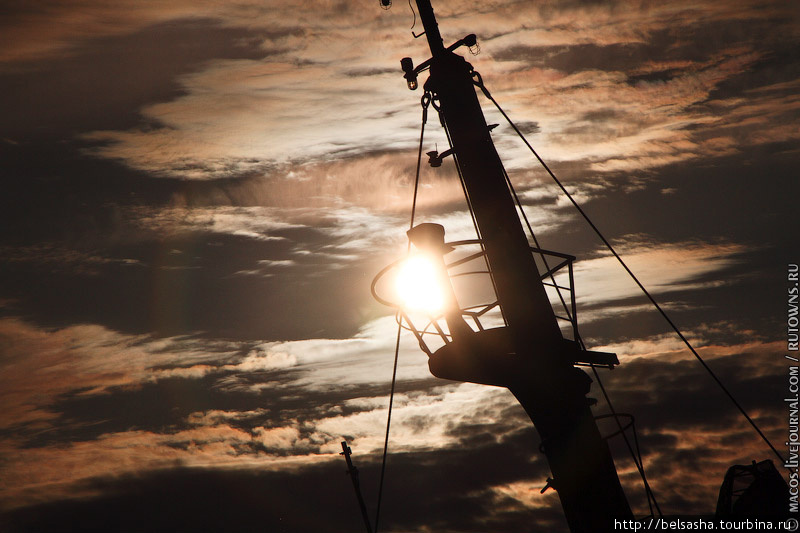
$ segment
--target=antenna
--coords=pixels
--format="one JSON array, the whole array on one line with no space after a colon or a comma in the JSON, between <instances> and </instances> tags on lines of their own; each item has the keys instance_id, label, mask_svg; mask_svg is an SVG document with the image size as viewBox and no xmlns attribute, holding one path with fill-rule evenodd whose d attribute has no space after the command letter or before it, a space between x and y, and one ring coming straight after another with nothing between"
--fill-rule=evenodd
<instances>
[{"instance_id":1,"label":"antenna","mask_svg":"<svg viewBox=\"0 0 800 533\"><path fill-rule=\"evenodd\" d=\"M339 454L344 456L346 460L348 470L347 473L351 478L358 501L364 522L366 527L367 533L373 533L366 507L360 488L359 476L358 469L352 464L351 457L352 452L346 441L342 441L341 444L343 451Z\"/></svg>"}]
</instances>

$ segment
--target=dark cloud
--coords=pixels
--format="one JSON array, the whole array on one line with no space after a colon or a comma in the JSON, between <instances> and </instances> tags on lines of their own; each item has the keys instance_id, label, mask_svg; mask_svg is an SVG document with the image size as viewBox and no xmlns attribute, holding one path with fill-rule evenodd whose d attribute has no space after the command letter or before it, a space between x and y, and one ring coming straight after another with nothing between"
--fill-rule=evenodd
<instances>
[{"instance_id":1,"label":"dark cloud","mask_svg":"<svg viewBox=\"0 0 800 533\"><path fill-rule=\"evenodd\" d=\"M709 94L709 100L741 96L754 89L775 87L770 91L786 94L792 90L788 88L781 88L781 84L797 80L800 75L800 62L796 59L800 53L800 46L793 43L776 43L766 51L763 57L756 61L746 70L720 82Z\"/></svg>"},{"instance_id":2,"label":"dark cloud","mask_svg":"<svg viewBox=\"0 0 800 533\"><path fill-rule=\"evenodd\" d=\"M572 73L584 70L594 70L625 71L641 65L644 60L652 60L654 51L662 52L663 48L655 45L633 44L616 44L603 46L592 44L580 44L562 47L539 47L517 46L494 53L495 58L501 61L522 61L531 65L552 68L568 73Z\"/></svg>"},{"instance_id":3,"label":"dark cloud","mask_svg":"<svg viewBox=\"0 0 800 533\"><path fill-rule=\"evenodd\" d=\"M162 378L155 382L133 386L115 387L98 394L80 388L63 394L41 408L54 416L46 430L38 424L16 426L3 431L6 436L14 435L23 439L23 448L41 448L97 439L105 435L130 431L144 431L165 435L174 435L197 426L197 414L203 413L213 417L213 413L228 413L232 416L223 416L216 422L255 435L256 428L270 429L293 425L313 424L316 420L338 416L345 417L374 410L375 405L354 403L347 400L370 398L382 399L387 390L384 383L365 386L315 391L296 386L288 387L281 384L293 381L305 373L305 369L291 368L286 370L234 372L221 366L216 370L212 367L208 374L197 377ZM396 387L397 394L411 394L430 391L437 383L431 378L423 381L404 381ZM282 455L301 454L300 448L266 449L256 441L245 453L267 452ZM467 438L470 428L459 428L457 432ZM319 445L301 453L320 453ZM228 386L233 378L237 387ZM424 424L427 420L420 418L419 423ZM503 433L512 429L507 425ZM197 438L194 444L203 444Z\"/></svg>"},{"instance_id":4,"label":"dark cloud","mask_svg":"<svg viewBox=\"0 0 800 533\"><path fill-rule=\"evenodd\" d=\"M558 46L533 46L516 44L493 52L493 58L502 61L520 61L532 66L551 68L568 74L586 70L617 71L629 73L629 83L667 81L675 77L700 71L729 55L738 55L746 49L767 53L769 63L776 64L780 57L789 58L790 48L775 31L793 32L791 18L781 20L769 17L768 11L752 10L753 18L744 19L720 6L719 18L702 20L679 20L683 16L691 16L687 13L682 13L672 21L647 20L646 33L634 42L622 42L607 44L581 43ZM771 76L761 81L769 84ZM569 5L561 5L562 9L569 10Z\"/></svg>"},{"instance_id":5,"label":"dark cloud","mask_svg":"<svg viewBox=\"0 0 800 533\"><path fill-rule=\"evenodd\" d=\"M0 97L4 102L5 111L0 136L20 142L69 137L88 131L100 129L126 129L143 121L139 111L144 105L173 99L182 93L179 77L196 70L211 59L260 58L268 53L258 47L263 36L258 33L218 27L213 21L187 20L155 25L129 35L106 37L89 42L61 57L34 61L0 73Z\"/></svg>"},{"instance_id":6,"label":"dark cloud","mask_svg":"<svg viewBox=\"0 0 800 533\"><path fill-rule=\"evenodd\" d=\"M346 75L355 77L370 76L378 76L386 74L392 74L397 75L398 73L403 74L399 67L395 69L391 68L375 69L355 69L349 70L345 72Z\"/></svg>"},{"instance_id":7,"label":"dark cloud","mask_svg":"<svg viewBox=\"0 0 800 533\"><path fill-rule=\"evenodd\" d=\"M4 514L2 520L8 532L77 530L86 531L172 531L189 529L199 531L245 531L257 529L292 532L329 531L354 531L363 527L353 491L342 460L286 472L268 471L262 469L236 470L173 469L141 475L91 479L84 488L103 495L93 498L39 505ZM559 513L545 508L532 515L514 499L498 500L485 490L486 483L499 485L546 475L540 463L530 464L529 457L533 443L529 432L522 432L500 446L477 447L437 454L393 454L388 465L380 525L382 530L419 530L428 528L444 531L528 530L533 520L541 526L547 524L552 532L564 530L565 523ZM374 459L361 457L355 449L354 461L359 470L364 495L373 516L380 465Z\"/></svg>"},{"instance_id":8,"label":"dark cloud","mask_svg":"<svg viewBox=\"0 0 800 533\"><path fill-rule=\"evenodd\" d=\"M100 253L105 260L92 261L90 256L71 265L64 260L74 256L68 248L55 247L49 259L41 250L33 249L31 254L18 256L17 262L8 256L1 266L4 278L0 284L6 297L16 299L16 311L51 326L62 326L75 321L104 324L119 331L140 333L154 331L168 336L202 331L207 334L242 338L277 339L301 338L313 333L337 337L352 335L366 315L377 316L378 306L369 298L369 282L380 265L367 263L331 270L322 270L315 256L295 258L298 266L278 276L236 274L259 267L259 261L288 259L290 250L299 245L321 247L326 237L315 229L278 231L286 240L260 242L249 238L220 234L196 233L166 238L151 233L137 237L137 242L110 242L82 243L89 252ZM333 300L320 301L314 297L323 287L335 289L339 296ZM98 223L91 215L86 215L86 227L76 229L84 240ZM299 317L284 313L289 308L297 310L300 305L307 309ZM157 302L153 303L153 294L160 294Z\"/></svg>"},{"instance_id":9,"label":"dark cloud","mask_svg":"<svg viewBox=\"0 0 800 533\"><path fill-rule=\"evenodd\" d=\"M515 124L520 131L525 135L530 135L535 134L541 131L540 125L535 121L522 121Z\"/></svg>"},{"instance_id":10,"label":"dark cloud","mask_svg":"<svg viewBox=\"0 0 800 533\"><path fill-rule=\"evenodd\" d=\"M86 501L67 501L28 509L5 517L6 531L118 531L122 532L149 531L239 531L262 530L290 532L317 531L351 531L360 526L354 497L348 490L347 479L342 473L344 465L331 465L317 469L312 469L303 475L262 472L228 472L175 470L119 479L98 479L91 482L91 488L105 494L99 498Z\"/></svg>"},{"instance_id":11,"label":"dark cloud","mask_svg":"<svg viewBox=\"0 0 800 533\"><path fill-rule=\"evenodd\" d=\"M119 230L118 207L139 204L162 204L167 202L178 187L174 184L155 182L112 162L94 160L79 154L80 146L70 141L13 144L0 144L0 150L4 163L0 171L5 193L0 198L0 219L2 223L0 234L3 244L18 246L57 241L72 246L80 246L86 242L90 247L111 236L117 236Z\"/></svg>"}]
</instances>

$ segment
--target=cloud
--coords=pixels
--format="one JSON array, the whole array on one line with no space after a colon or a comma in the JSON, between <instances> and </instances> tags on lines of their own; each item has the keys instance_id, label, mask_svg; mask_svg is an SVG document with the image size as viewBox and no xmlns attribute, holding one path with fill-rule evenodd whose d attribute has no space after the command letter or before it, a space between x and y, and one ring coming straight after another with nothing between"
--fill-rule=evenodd
<instances>
[{"instance_id":1,"label":"cloud","mask_svg":"<svg viewBox=\"0 0 800 533\"><path fill-rule=\"evenodd\" d=\"M297 365L297 358L290 353L261 348L257 348L250 351L242 361L234 365L226 365L221 368L227 370L248 372L251 371L267 371L277 369L291 367Z\"/></svg>"},{"instance_id":2,"label":"cloud","mask_svg":"<svg viewBox=\"0 0 800 533\"><path fill-rule=\"evenodd\" d=\"M285 238L275 234L282 230L305 227L287 221L285 216L281 217L282 213L272 207L221 206L210 208L165 208L154 210L140 210L135 222L148 229L175 234L184 234L192 232L206 232L238 236L261 240L281 240Z\"/></svg>"},{"instance_id":3,"label":"cloud","mask_svg":"<svg viewBox=\"0 0 800 533\"><path fill-rule=\"evenodd\" d=\"M236 483L270 495L270 519L290 515L294 530L353 531L351 526L303 527L309 501L333 502L321 489L341 470L340 441L350 441L366 476L376 475L383 446L396 328L391 312L367 301L369 281L382 265L404 254L419 131L419 93L408 93L397 69L401 55L427 59L424 41L409 37L410 13L399 5L387 13L338 2L104 3L91 0L12 8L1 24L0 72L23 98L59 115L58 154L12 134L2 148L13 156L6 173L33 191L15 222L42 218L41 226L77 228L79 247L51 229L47 239L16 238L3 246L4 310L27 318L0 318L0 456L4 508L59 501L63 509L114 509L121 500L136 510L135 492L197 480L208 495L242 494ZM785 252L781 207L790 194L798 105L792 5L773 2L643 4L629 1L534 3L492 1L436 6L447 42L478 29L484 55L469 58L495 95L582 202L606 209L623 257L669 310L687 319L687 334L775 442L782 442L784 369L765 297L779 283L771 268ZM617 352L623 365L603 377L621 410L635 412L646 465L666 510L695 513L710 511L725 467L768 455L677 341L648 319L636 289L614 262L572 231L564 200L545 190L528 154L505 126L492 132L538 232L589 254L575 266L581 316L597 349ZM418 531L524 530L534 520L554 529L565 527L553 493L538 495L548 473L528 419L506 390L434 380L414 338L402 336L390 446L393 476L387 495L387 529ZM416 222L444 222L449 240L474 236L457 179L449 166L434 170L423 164ZM38 88L36 72L78 73L74 87L91 86L58 100ZM768 153L777 193L756 194L746 164ZM654 200L685 209L688 195L698 219L714 222L711 228L651 212ZM619 455L620 473L638 512L645 510L634 468ZM101 87L87 83L116 58L127 76ZM423 150L447 147L431 111ZM179 51L206 29L209 41L186 57ZM106 209L83 227L84 203ZM37 131L48 129L19 111L20 123ZM91 114L71 104L75 93L91 103ZM738 313L720 320L705 304ZM158 335L149 331L171 321L180 324ZM159 43L169 61L147 55ZM632 223L647 225L642 234L629 234ZM125 109L108 119L104 105ZM737 284L745 296L719 290ZM123 84L124 106L113 97ZM489 123L503 120L487 109Z\"/></svg>"},{"instance_id":4,"label":"cloud","mask_svg":"<svg viewBox=\"0 0 800 533\"><path fill-rule=\"evenodd\" d=\"M142 261L134 258L127 258L105 257L93 252L77 250L64 247L54 243L41 243L27 246L0 246L0 250L6 263L36 263L40 265L47 265L51 272L60 271L71 271L87 275L96 275L102 268L110 266L133 267L143 267Z\"/></svg>"},{"instance_id":5,"label":"cloud","mask_svg":"<svg viewBox=\"0 0 800 533\"><path fill-rule=\"evenodd\" d=\"M305 33L312 35L320 29L334 27L350 21L375 20L382 13L345 9L334 1L317 2L313 5L278 0L269 2L237 1L222 5L213 1L163 3L156 1L143 2L123 1L112 4L92 0L80 2L45 1L34 11L20 5L8 9L4 18L3 49L0 61L11 63L29 62L48 57L69 55L78 47L97 39L129 34L150 26L170 21L213 20L224 26L264 30L271 29L274 33L265 33L264 47L276 46L283 49L290 49L298 44Z\"/></svg>"},{"instance_id":6,"label":"cloud","mask_svg":"<svg viewBox=\"0 0 800 533\"><path fill-rule=\"evenodd\" d=\"M248 344L187 338L157 339L147 336L127 336L96 326L76 326L54 331L42 330L15 319L2 320L3 335L14 342L4 352L2 401L4 405L2 449L17 459L2 466L9 488L4 503L16 505L35 499L61 497L69 491L68 487L96 477L165 468L176 463L215 468L240 467L246 464L285 468L336 456L341 435L347 435L366 453L377 453L382 445L381 419L385 419L393 340L386 330L394 322L389 318L373 325L358 338L339 341L321 339L288 343L261 343L242 354ZM407 337L403 344L406 355L400 367L394 434L400 443L397 450L427 450L454 445L461 436L451 430L455 419L490 424L494 408L504 409L510 400L501 390L448 384L441 391L427 383L415 393L416 384L430 382L424 357ZM261 403L267 407L236 410L214 409L191 411L176 425L123 429L126 423L108 425L92 405L115 405L124 395L132 398L144 412L156 384L167 391L177 380L198 380L200 388L218 389L217 399L251 394L250 406ZM296 399L301 395L328 394L333 389L348 391L340 407L319 405ZM94 437L68 438L70 433L94 426L108 429ZM190 408L195 399L175 399L171 410ZM69 440L53 443L40 437L49 433L66 435ZM244 387L234 381L253 377L258 386ZM371 395L377 381L384 383L375 397ZM273 381L268 375L292 370ZM287 418L282 414L294 412L301 417ZM170 411L170 401L158 408Z\"/></svg>"},{"instance_id":7,"label":"cloud","mask_svg":"<svg viewBox=\"0 0 800 533\"><path fill-rule=\"evenodd\" d=\"M648 290L654 295L683 290L709 288L736 282L736 278L712 275L717 272L722 272L738 262L737 256L746 250L743 246L736 244L713 244L697 242L650 244L635 236L628 235L623 245L617 247L619 254ZM575 267L575 273L578 302L585 305L601 302L613 302L640 295L641 291L627 275L613 256L581 260Z\"/></svg>"},{"instance_id":8,"label":"cloud","mask_svg":"<svg viewBox=\"0 0 800 533\"><path fill-rule=\"evenodd\" d=\"M248 343L185 338L165 339L125 336L92 325L47 332L15 320L3 322L5 337L13 339L18 351L4 353L4 378L15 365L19 371L3 389L6 432L0 442L3 453L16 459L1 466L7 487L3 502L6 508L65 498L99 498L97 480L141 476L182 467L237 472L244 468L298 475L304 470L339 461L340 441L346 439L357 453L362 466L374 463L382 452L393 344L393 318L374 321L354 339ZM611 374L602 374L619 410L635 412L646 465L664 508L686 512L700 512L712 505L720 478L728 464L764 455L762 447L709 387L707 377L668 337L652 337L604 347L622 354L623 364ZM391 433L393 462L409 456L443 469L449 454L462 452L500 454L476 476L473 496L491 499L504 509L547 516L556 503L552 497L537 494L545 475L526 416L506 390L430 379L424 357L408 334L403 338ZM780 401L768 395L785 367L776 354L777 343L734 341L730 346L707 341L698 348L725 380L734 383L744 402L771 436L781 431ZM106 426L87 402L82 412L58 403L71 395L115 407L121 394L128 394L142 412L158 390L159 410L175 413L171 422L148 427ZM98 424L107 430L94 436L51 442L25 440L24 424L43 432ZM636 490L636 474L629 462L619 458L620 473L635 505L644 505ZM734 324L709 324L698 327L691 335L710 340L735 328ZM714 471L717 475L691 474L693 490L685 492L686 471ZM176 379L197 383L197 388L176 388ZM513 461L530 461L530 470L511 465ZM480 519L490 522L501 519L492 513ZM518 451L501 456L508 447ZM169 401L166 390L178 395Z\"/></svg>"},{"instance_id":9,"label":"cloud","mask_svg":"<svg viewBox=\"0 0 800 533\"><path fill-rule=\"evenodd\" d=\"M401 14L349 10L331 2L311 8L277 1L268 6L240 1L223 9L215 3L161 5L93 4L86 6L55 4L37 14L12 13L17 28L28 35L6 53L21 58L67 50L75 43L86 43L100 35L120 36L169 20L208 20L263 36L264 59L209 59L200 69L180 75L181 95L144 106L140 111L144 119L140 127L85 132L83 138L94 143L89 153L122 161L153 176L207 179L263 173L278 164L342 159L375 150L405 150L413 148L416 136L414 105L391 66L409 44L404 32L387 30ZM596 172L644 169L719 153L702 146L693 130L718 118L706 104L724 95L713 94L764 60L765 53L756 37L729 32L696 49L691 46L701 32L745 24L761 36L782 8L753 1L736 7L723 3L701 8L684 3L629 9L627 2L598 5L521 6L498 3L491 8L440 8L441 24L457 35L463 24L494 28L487 41L488 60L476 59L500 101L520 119L536 119L540 150L550 161L590 160ZM786 107L779 100L785 92L764 96L760 117L766 118ZM781 136L762 124L744 124L763 132L740 142L766 142ZM508 159L510 167L526 166L519 150ZM610 112L603 124L584 119L600 112ZM425 57L424 46L415 42L413 50ZM514 58L514 69L503 63L504 55ZM686 31L675 21L682 21L697 32ZM376 42L365 50L359 42ZM792 136L788 121L785 133Z\"/></svg>"},{"instance_id":10,"label":"cloud","mask_svg":"<svg viewBox=\"0 0 800 533\"><path fill-rule=\"evenodd\" d=\"M76 325L57 330L41 329L15 318L2 318L0 322L0 330L7 343L3 348L2 396L4 408L1 425L5 428L47 425L57 420L57 415L50 410L50 405L59 397L69 393L85 396L105 394L114 389L133 387L177 373L175 368L163 368L179 366L187 377L201 375L207 371L211 362L232 358L240 348L236 343L217 343L188 338L159 339L146 335L123 335L98 325Z\"/></svg>"},{"instance_id":11,"label":"cloud","mask_svg":"<svg viewBox=\"0 0 800 533\"><path fill-rule=\"evenodd\" d=\"M708 99L712 90L728 78L744 70L758 59L757 54L715 57L706 67L696 66L665 82L628 84L628 74L622 71L581 71L574 73L557 73L535 68L515 73L510 80L503 80L501 86L534 86L526 94L515 91L505 100L498 99L512 117L536 117L541 128L534 144L548 162L586 160L592 162L590 169L596 172L647 169L689 159L719 155L719 151L710 150L697 141L695 130L714 123L718 119L703 108L694 107ZM517 147L509 158L511 166L533 166L523 161L531 159L517 142ZM778 101L769 103L771 109L779 109ZM601 122L593 118L602 112L605 118ZM543 80L550 82L543 87Z\"/></svg>"},{"instance_id":12,"label":"cloud","mask_svg":"<svg viewBox=\"0 0 800 533\"><path fill-rule=\"evenodd\" d=\"M148 121L160 125L142 130L92 132L83 138L97 144L90 152L98 156L119 159L150 174L195 179L210 179L248 174L291 162L318 161L357 155L370 150L409 148L414 145L415 136L409 128L413 115L399 112L410 107L396 93L393 74L353 78L323 62L299 66L295 63L240 60L225 60L206 67L204 71L184 78L181 83L187 95L171 102L150 105L141 111ZM320 86L319 79L326 79L326 83Z\"/></svg>"},{"instance_id":13,"label":"cloud","mask_svg":"<svg viewBox=\"0 0 800 533\"><path fill-rule=\"evenodd\" d=\"M613 373L603 375L606 384L612 391L618 409L627 410L635 414L650 480L661 502L662 509L681 508L688 512L707 512L714 507L717 491L726 469L733 464L748 464L753 460L770 459L777 464L777 459L700 366L691 356L661 342L663 348L642 358L628 359ZM756 341L734 346L708 344L699 350L707 362L780 451L786 432L781 389L786 377L786 363L779 355L779 343L761 343ZM687 493L687 476L693 488Z\"/></svg>"}]
</instances>

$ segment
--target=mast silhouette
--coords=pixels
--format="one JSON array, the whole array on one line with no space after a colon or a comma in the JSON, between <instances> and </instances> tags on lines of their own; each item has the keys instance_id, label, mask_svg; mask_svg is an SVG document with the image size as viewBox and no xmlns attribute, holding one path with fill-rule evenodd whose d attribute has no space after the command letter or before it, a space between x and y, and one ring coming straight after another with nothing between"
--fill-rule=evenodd
<instances>
[{"instance_id":1,"label":"mast silhouette","mask_svg":"<svg viewBox=\"0 0 800 533\"><path fill-rule=\"evenodd\" d=\"M542 439L541 449L546 457L553 475L547 485L557 491L568 523L572 533L612 531L614 519L631 519L632 512L622 489L608 446L599 433L587 396L592 381L587 374L573 366L579 347L563 337L540 277L538 269L505 179L505 171L494 145L477 97L472 66L453 51L458 45L471 42L468 37L446 49L429 0L416 0L432 57L415 69L409 57L402 62L410 88L416 88L416 73L430 66L430 76L423 86L439 103L439 114L452 143L454 159L461 175L496 287L497 299L508 326L505 330L514 352L502 354L500 348L477 340L484 332L473 332L456 313L447 316L454 343L431 357L430 366L434 375L447 379L505 386L512 392L530 417ZM440 225L422 224L408 232L412 243L433 252L444 253L444 236Z\"/></svg>"}]
</instances>

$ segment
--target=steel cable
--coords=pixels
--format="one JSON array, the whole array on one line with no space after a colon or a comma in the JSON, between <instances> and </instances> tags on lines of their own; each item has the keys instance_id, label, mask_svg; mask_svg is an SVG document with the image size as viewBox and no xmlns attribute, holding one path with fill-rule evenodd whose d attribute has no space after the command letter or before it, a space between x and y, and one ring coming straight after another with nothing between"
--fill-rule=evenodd
<instances>
[{"instance_id":1,"label":"steel cable","mask_svg":"<svg viewBox=\"0 0 800 533\"><path fill-rule=\"evenodd\" d=\"M378 532L381 505L382 499L386 465L387 459L393 401L395 393L400 341L402 329L402 322L398 321L391 385L388 409L386 429L379 484L375 520L374 533ZM427 120L427 110L431 100L429 93L425 93L421 99L422 109L423 110L416 170L411 212L410 229L413 228L416 211L416 206L419 184L421 165L421 160L423 145L425 127ZM407 253L410 249L410 240L407 247Z\"/></svg>"}]
</instances>

